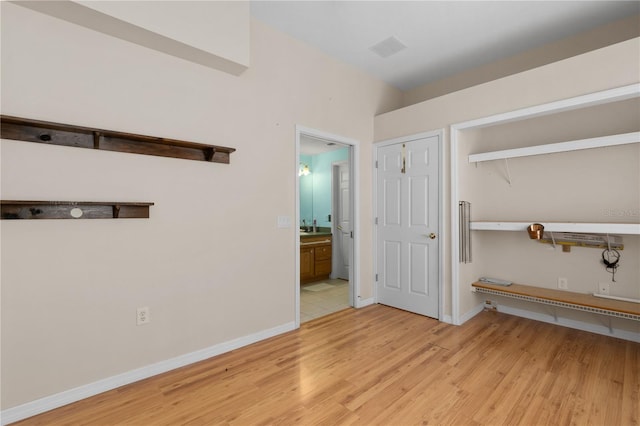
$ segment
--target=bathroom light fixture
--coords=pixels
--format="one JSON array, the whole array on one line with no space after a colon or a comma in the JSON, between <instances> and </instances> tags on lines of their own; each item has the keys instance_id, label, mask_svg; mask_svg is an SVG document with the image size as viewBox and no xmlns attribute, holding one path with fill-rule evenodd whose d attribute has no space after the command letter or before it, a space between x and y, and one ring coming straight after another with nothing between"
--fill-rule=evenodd
<instances>
[{"instance_id":1,"label":"bathroom light fixture","mask_svg":"<svg viewBox=\"0 0 640 426\"><path fill-rule=\"evenodd\" d=\"M306 176L310 174L311 173L308 165L306 164L300 163L299 174L299 176Z\"/></svg>"}]
</instances>

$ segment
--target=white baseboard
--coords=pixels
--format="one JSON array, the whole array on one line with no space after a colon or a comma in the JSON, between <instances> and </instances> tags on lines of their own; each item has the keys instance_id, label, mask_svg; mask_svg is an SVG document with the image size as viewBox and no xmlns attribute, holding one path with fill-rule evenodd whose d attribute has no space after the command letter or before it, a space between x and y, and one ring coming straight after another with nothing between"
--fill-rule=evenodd
<instances>
[{"instance_id":1,"label":"white baseboard","mask_svg":"<svg viewBox=\"0 0 640 426\"><path fill-rule=\"evenodd\" d=\"M294 321L279 326L246 336L166 360L97 381L4 410L0 414L0 425L6 425L80 400L81 400L119 387L213 357L295 329Z\"/></svg>"},{"instance_id":2,"label":"white baseboard","mask_svg":"<svg viewBox=\"0 0 640 426\"><path fill-rule=\"evenodd\" d=\"M357 299L357 305L354 307L358 308L361 308L374 304L375 302L374 298L372 297L373 298L363 299Z\"/></svg>"},{"instance_id":3,"label":"white baseboard","mask_svg":"<svg viewBox=\"0 0 640 426\"><path fill-rule=\"evenodd\" d=\"M481 312L484 308L484 304L480 304L472 309L461 316L460 317L460 323L456 325L461 325L463 324Z\"/></svg>"},{"instance_id":4,"label":"white baseboard","mask_svg":"<svg viewBox=\"0 0 640 426\"><path fill-rule=\"evenodd\" d=\"M442 322L449 324L453 324L453 320L451 315L443 315L443 317L439 320Z\"/></svg>"},{"instance_id":5,"label":"white baseboard","mask_svg":"<svg viewBox=\"0 0 640 426\"><path fill-rule=\"evenodd\" d=\"M519 308L511 307L504 305L498 305L497 310L500 312L525 318L552 324L594 333L640 343L640 334L636 332L614 328L611 331L608 326L589 323L582 321L565 318L558 316L557 319L552 315L535 312ZM480 304L464 315L467 320L481 312L484 308L484 304Z\"/></svg>"}]
</instances>

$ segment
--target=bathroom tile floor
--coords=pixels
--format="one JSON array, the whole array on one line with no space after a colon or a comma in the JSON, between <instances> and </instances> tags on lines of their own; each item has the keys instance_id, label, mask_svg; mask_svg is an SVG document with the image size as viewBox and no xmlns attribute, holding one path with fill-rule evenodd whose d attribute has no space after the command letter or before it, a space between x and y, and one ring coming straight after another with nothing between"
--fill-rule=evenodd
<instances>
[{"instance_id":1,"label":"bathroom tile floor","mask_svg":"<svg viewBox=\"0 0 640 426\"><path fill-rule=\"evenodd\" d=\"M300 298L300 319L301 323L330 314L349 307L349 282L344 280L336 279L329 279L301 285Z\"/></svg>"}]
</instances>

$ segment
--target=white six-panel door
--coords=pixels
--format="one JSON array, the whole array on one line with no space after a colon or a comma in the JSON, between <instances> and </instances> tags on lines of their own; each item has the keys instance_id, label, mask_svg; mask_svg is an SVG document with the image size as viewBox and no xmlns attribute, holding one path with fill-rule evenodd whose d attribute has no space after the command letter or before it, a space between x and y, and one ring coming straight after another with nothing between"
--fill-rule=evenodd
<instances>
[{"instance_id":1,"label":"white six-panel door","mask_svg":"<svg viewBox=\"0 0 640 426\"><path fill-rule=\"evenodd\" d=\"M336 252L335 261L333 267L332 278L349 279L350 259L351 230L350 197L350 170L348 162L342 162L333 166L333 191L335 207L334 212L334 220L336 224L336 228L334 234L334 245Z\"/></svg>"},{"instance_id":2,"label":"white six-panel door","mask_svg":"<svg viewBox=\"0 0 640 426\"><path fill-rule=\"evenodd\" d=\"M439 318L439 216L439 136L429 137L377 148L377 296L380 303L435 318Z\"/></svg>"}]
</instances>

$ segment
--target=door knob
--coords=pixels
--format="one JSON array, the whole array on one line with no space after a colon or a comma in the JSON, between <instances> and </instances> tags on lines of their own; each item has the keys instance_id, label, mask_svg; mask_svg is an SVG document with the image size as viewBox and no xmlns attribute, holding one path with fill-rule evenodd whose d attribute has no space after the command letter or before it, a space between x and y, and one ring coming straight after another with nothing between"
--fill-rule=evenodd
<instances>
[{"instance_id":1,"label":"door knob","mask_svg":"<svg viewBox=\"0 0 640 426\"><path fill-rule=\"evenodd\" d=\"M434 239L436 238L436 234L434 233L430 233L429 236L430 239Z\"/></svg>"}]
</instances>

